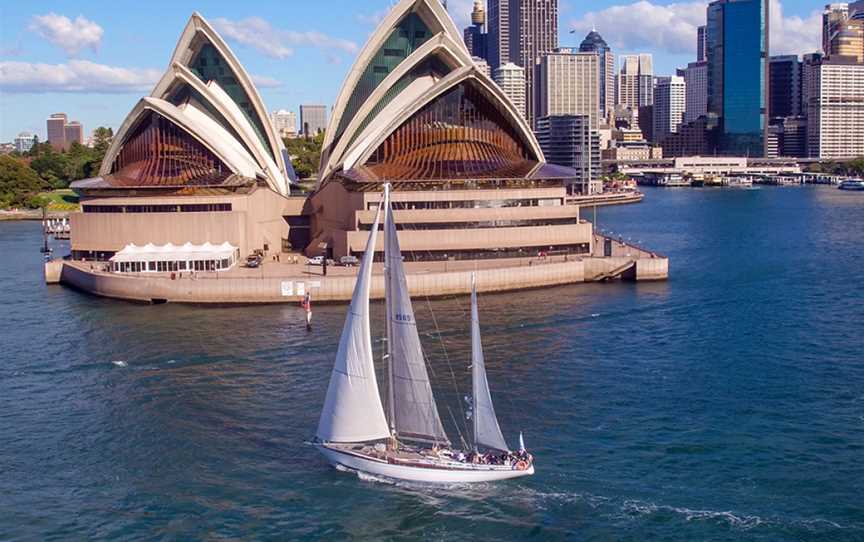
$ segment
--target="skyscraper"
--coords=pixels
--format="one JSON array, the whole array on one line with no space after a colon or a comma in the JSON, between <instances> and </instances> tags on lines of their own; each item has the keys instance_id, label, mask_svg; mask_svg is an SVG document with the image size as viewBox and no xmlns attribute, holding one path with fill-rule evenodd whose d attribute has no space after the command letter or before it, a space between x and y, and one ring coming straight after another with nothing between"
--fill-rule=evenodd
<instances>
[{"instance_id":1,"label":"skyscraper","mask_svg":"<svg viewBox=\"0 0 864 542\"><path fill-rule=\"evenodd\" d=\"M543 55L535 68L536 89L534 98L537 117L568 115L584 115L588 117L591 127L596 129L599 123L600 116L599 89L599 55L594 52L580 52L571 48L559 48Z\"/></svg>"},{"instance_id":2,"label":"skyscraper","mask_svg":"<svg viewBox=\"0 0 864 542\"><path fill-rule=\"evenodd\" d=\"M487 51L487 60L493 71L500 66L511 61L511 41L510 0L488 0Z\"/></svg>"},{"instance_id":3,"label":"skyscraper","mask_svg":"<svg viewBox=\"0 0 864 542\"><path fill-rule=\"evenodd\" d=\"M313 136L326 130L327 124L327 107L323 105L300 105L301 129L301 134L308 136Z\"/></svg>"},{"instance_id":4,"label":"skyscraper","mask_svg":"<svg viewBox=\"0 0 864 542\"><path fill-rule=\"evenodd\" d=\"M29 132L21 132L14 140L14 146L16 151L20 153L24 153L29 151L37 141L37 136Z\"/></svg>"},{"instance_id":5,"label":"skyscraper","mask_svg":"<svg viewBox=\"0 0 864 542\"><path fill-rule=\"evenodd\" d=\"M826 55L830 54L830 45L832 37L842 23L848 18L849 12L849 3L832 3L826 5L822 17L822 52Z\"/></svg>"},{"instance_id":6,"label":"skyscraper","mask_svg":"<svg viewBox=\"0 0 864 542\"><path fill-rule=\"evenodd\" d=\"M829 57L837 57L842 56L851 58L858 62L864 62L864 12L861 19L849 19L839 24L830 39L828 54Z\"/></svg>"},{"instance_id":7,"label":"skyscraper","mask_svg":"<svg viewBox=\"0 0 864 542\"><path fill-rule=\"evenodd\" d=\"M471 17L472 24L464 29L463 38L470 55L486 60L488 56L488 48L487 41L488 35L485 30L486 18L486 14L482 0L475 0Z\"/></svg>"},{"instance_id":8,"label":"skyscraper","mask_svg":"<svg viewBox=\"0 0 864 542\"><path fill-rule=\"evenodd\" d=\"M492 78L492 72L490 67L488 63L485 59L478 57L471 57L477 67L484 73L489 77Z\"/></svg>"},{"instance_id":9,"label":"skyscraper","mask_svg":"<svg viewBox=\"0 0 864 542\"><path fill-rule=\"evenodd\" d=\"M614 110L615 100L614 82L615 58L610 48L600 34L593 29L585 38L580 45L579 50L582 52L596 52L598 55L598 66L599 72L600 94L599 98L600 104L600 113L603 118L607 118Z\"/></svg>"},{"instance_id":10,"label":"skyscraper","mask_svg":"<svg viewBox=\"0 0 864 542\"><path fill-rule=\"evenodd\" d=\"M525 70L511 62L498 67L493 74L493 79L513 103L524 118L526 112L526 99Z\"/></svg>"},{"instance_id":11,"label":"skyscraper","mask_svg":"<svg viewBox=\"0 0 864 542\"><path fill-rule=\"evenodd\" d=\"M652 105L653 101L653 58L651 54L639 54L637 55L625 55L621 57L621 69L616 81L616 104L621 104L635 111L642 107Z\"/></svg>"},{"instance_id":12,"label":"skyscraper","mask_svg":"<svg viewBox=\"0 0 864 542\"><path fill-rule=\"evenodd\" d=\"M65 145L67 149L73 143L84 144L84 132L82 124L77 121L71 121L65 125L64 129Z\"/></svg>"},{"instance_id":13,"label":"skyscraper","mask_svg":"<svg viewBox=\"0 0 864 542\"><path fill-rule=\"evenodd\" d=\"M812 157L825 158L840 158L864 155L864 63L856 62L851 57L841 57L823 59L817 64L811 65L812 75L811 93L807 98L807 123L808 155Z\"/></svg>"},{"instance_id":14,"label":"skyscraper","mask_svg":"<svg viewBox=\"0 0 864 542\"><path fill-rule=\"evenodd\" d=\"M707 53L706 30L706 26L704 25L697 28L697 62L702 62L707 61Z\"/></svg>"},{"instance_id":15,"label":"skyscraper","mask_svg":"<svg viewBox=\"0 0 864 542\"><path fill-rule=\"evenodd\" d=\"M678 75L684 78L686 89L686 101L684 117L684 122L690 122L695 120L702 116L707 114L707 62L701 61L688 64L687 68L678 71Z\"/></svg>"},{"instance_id":16,"label":"skyscraper","mask_svg":"<svg viewBox=\"0 0 864 542\"><path fill-rule=\"evenodd\" d=\"M655 142L662 142L665 137L672 133L676 133L683 119L686 101L686 86L684 78L679 76L670 76L666 77L658 77L653 98L653 137Z\"/></svg>"},{"instance_id":17,"label":"skyscraper","mask_svg":"<svg viewBox=\"0 0 864 542\"><path fill-rule=\"evenodd\" d=\"M511 61L525 69L526 82L527 116L530 123L534 117L533 110L533 88L534 66L543 53L555 49L558 44L558 0L489 0L488 5L489 22L487 43L489 50L489 62L493 72L498 67Z\"/></svg>"},{"instance_id":18,"label":"skyscraper","mask_svg":"<svg viewBox=\"0 0 864 542\"><path fill-rule=\"evenodd\" d=\"M276 132L282 137L293 137L297 132L296 114L292 111L288 111L283 109L273 112L271 115L271 121Z\"/></svg>"},{"instance_id":19,"label":"skyscraper","mask_svg":"<svg viewBox=\"0 0 864 542\"><path fill-rule=\"evenodd\" d=\"M599 136L586 115L539 116L537 123L537 138L546 159L550 163L572 168L579 172L578 183L578 193L589 194L602 191L602 184L599 180L601 169L601 154Z\"/></svg>"},{"instance_id":20,"label":"skyscraper","mask_svg":"<svg viewBox=\"0 0 864 542\"><path fill-rule=\"evenodd\" d=\"M66 146L66 139L65 128L68 118L65 113L56 113L51 115L46 121L47 137L48 142L57 150L63 150Z\"/></svg>"},{"instance_id":21,"label":"skyscraper","mask_svg":"<svg viewBox=\"0 0 864 542\"><path fill-rule=\"evenodd\" d=\"M769 89L768 114L770 119L801 115L802 98L801 94L802 82L802 74L801 63L797 55L770 56L769 65Z\"/></svg>"},{"instance_id":22,"label":"skyscraper","mask_svg":"<svg viewBox=\"0 0 864 542\"><path fill-rule=\"evenodd\" d=\"M535 117L532 97L534 92L534 66L542 54L558 48L558 0L514 0L514 5L518 5L516 16L518 35L511 34L511 39L518 38L518 62L526 71L526 96L528 96L526 116L529 124L533 124Z\"/></svg>"},{"instance_id":23,"label":"skyscraper","mask_svg":"<svg viewBox=\"0 0 864 542\"><path fill-rule=\"evenodd\" d=\"M766 0L714 0L707 7L708 111L720 118L715 149L718 154L760 156L765 154L765 145L768 86L767 67L768 45L768 4Z\"/></svg>"}]
</instances>

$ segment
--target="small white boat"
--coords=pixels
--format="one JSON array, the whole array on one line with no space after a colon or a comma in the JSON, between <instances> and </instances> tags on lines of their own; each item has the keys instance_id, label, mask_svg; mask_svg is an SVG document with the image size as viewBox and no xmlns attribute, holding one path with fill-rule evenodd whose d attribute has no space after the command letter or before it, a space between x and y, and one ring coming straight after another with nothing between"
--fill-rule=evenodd
<instances>
[{"instance_id":1,"label":"small white boat","mask_svg":"<svg viewBox=\"0 0 864 542\"><path fill-rule=\"evenodd\" d=\"M454 450L441 422L428 374L411 303L389 197L390 187L385 185L384 195L371 230L341 337L314 444L329 462L334 466L390 479L428 483L466 483L496 481L534 474L533 457L525 450L521 435L518 453L510 451L503 436L495 413L487 380L480 336L476 289L472 281L472 394L473 450ZM388 411L386 416L374 369L369 318L369 288L379 220L382 210L384 214L385 294L387 341Z\"/></svg>"},{"instance_id":2,"label":"small white boat","mask_svg":"<svg viewBox=\"0 0 864 542\"><path fill-rule=\"evenodd\" d=\"M864 190L864 179L859 179L851 178L841 181L838 187L840 190L859 191Z\"/></svg>"}]
</instances>

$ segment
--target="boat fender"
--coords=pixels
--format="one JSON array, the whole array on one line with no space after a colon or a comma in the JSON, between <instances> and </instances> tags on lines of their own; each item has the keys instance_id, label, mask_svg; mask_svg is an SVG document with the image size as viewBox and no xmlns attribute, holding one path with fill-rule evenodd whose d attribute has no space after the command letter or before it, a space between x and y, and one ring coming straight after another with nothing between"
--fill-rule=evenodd
<instances>
[{"instance_id":1,"label":"boat fender","mask_svg":"<svg viewBox=\"0 0 864 542\"><path fill-rule=\"evenodd\" d=\"M528 467L528 463L523 460L519 460L515 465L516 470L521 470L519 471L526 470Z\"/></svg>"}]
</instances>

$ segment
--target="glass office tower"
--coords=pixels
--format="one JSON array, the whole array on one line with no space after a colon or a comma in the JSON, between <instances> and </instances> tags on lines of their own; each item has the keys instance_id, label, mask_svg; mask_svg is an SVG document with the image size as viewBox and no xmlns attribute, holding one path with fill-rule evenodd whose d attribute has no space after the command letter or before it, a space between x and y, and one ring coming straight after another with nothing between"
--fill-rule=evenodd
<instances>
[{"instance_id":1,"label":"glass office tower","mask_svg":"<svg viewBox=\"0 0 864 542\"><path fill-rule=\"evenodd\" d=\"M707 11L707 27L709 111L720 119L715 145L718 154L758 156L764 155L767 105L768 19L767 4L766 0L717 0L709 5Z\"/></svg>"}]
</instances>

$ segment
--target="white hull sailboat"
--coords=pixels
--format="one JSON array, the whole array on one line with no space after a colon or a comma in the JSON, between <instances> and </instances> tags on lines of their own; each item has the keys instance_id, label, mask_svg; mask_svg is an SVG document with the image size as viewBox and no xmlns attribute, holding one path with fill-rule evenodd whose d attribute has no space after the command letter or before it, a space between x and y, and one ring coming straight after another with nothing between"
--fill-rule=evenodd
<instances>
[{"instance_id":1,"label":"white hull sailboat","mask_svg":"<svg viewBox=\"0 0 864 542\"><path fill-rule=\"evenodd\" d=\"M428 375L411 303L389 197L390 187L385 185L384 196L371 230L340 341L314 444L333 466L389 479L428 483L467 483L497 481L534 474L533 458L523 447L521 435L519 450L515 453L509 449L498 424L487 380L480 336L476 289L472 281L472 364L472 398L473 450L451 450L449 439L442 425ZM369 287L379 221L382 209L384 213L385 294L387 345L387 415L379 391L373 361L369 316Z\"/></svg>"}]
</instances>

